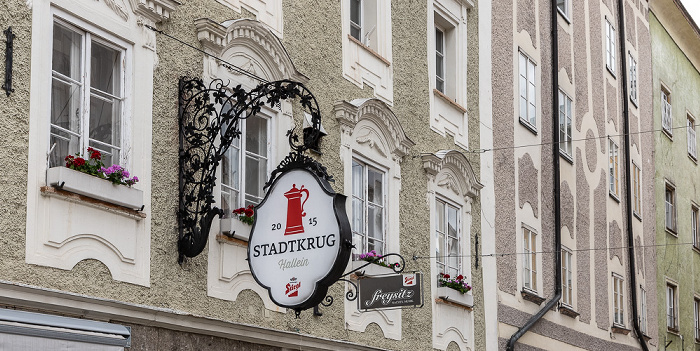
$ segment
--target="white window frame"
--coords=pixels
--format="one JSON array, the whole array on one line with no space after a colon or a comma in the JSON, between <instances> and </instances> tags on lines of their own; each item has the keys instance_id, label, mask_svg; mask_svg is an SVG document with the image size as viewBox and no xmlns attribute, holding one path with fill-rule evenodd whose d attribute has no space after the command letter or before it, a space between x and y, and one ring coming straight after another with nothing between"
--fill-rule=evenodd
<instances>
[{"instance_id":1,"label":"white window frame","mask_svg":"<svg viewBox=\"0 0 700 351\"><path fill-rule=\"evenodd\" d=\"M446 60L445 56L447 47L446 46L446 30L436 24L435 27L435 83L435 89L444 94L446 93ZM442 51L438 50L438 33L442 34L441 35L441 39L440 44ZM442 68L442 73L437 69L440 67Z\"/></svg>"},{"instance_id":2,"label":"white window frame","mask_svg":"<svg viewBox=\"0 0 700 351\"><path fill-rule=\"evenodd\" d=\"M561 252L562 268L562 303L567 306L573 308L573 279L572 252L565 248L563 248Z\"/></svg>"},{"instance_id":3,"label":"white window frame","mask_svg":"<svg viewBox=\"0 0 700 351\"><path fill-rule=\"evenodd\" d=\"M605 35L606 57L606 67L610 73L614 76L616 75L616 32L615 28L606 15L605 22L606 22L605 29Z\"/></svg>"},{"instance_id":4,"label":"white window frame","mask_svg":"<svg viewBox=\"0 0 700 351\"><path fill-rule=\"evenodd\" d=\"M388 170L370 162L366 159L358 155L354 155L351 164L356 163L362 166L362 183L361 188L363 193L360 200L351 188L352 196L351 205L353 209L351 220L352 225L353 242L355 242L355 237L360 236L362 241L360 247L355 246L357 254L352 259L358 259L359 254L364 253L369 251L368 206L369 207L367 180L368 182L368 171L370 168L382 174L382 199L383 203L381 207L382 211L382 221L381 225L382 231L382 238L374 241L381 241L381 249L376 252L384 255L387 247L387 218L389 211L389 204L387 203L388 195ZM362 202L362 228L356 228L354 225L354 219L356 215L353 203L357 199Z\"/></svg>"},{"instance_id":5,"label":"white window frame","mask_svg":"<svg viewBox=\"0 0 700 351\"><path fill-rule=\"evenodd\" d=\"M673 120L672 113L671 94L669 90L662 86L661 91L661 106L662 124L662 128L669 138L672 138L673 134Z\"/></svg>"},{"instance_id":6,"label":"white window frame","mask_svg":"<svg viewBox=\"0 0 700 351\"><path fill-rule=\"evenodd\" d=\"M537 129L537 66L531 58L519 49L519 57L518 68L519 72L518 83L518 105L520 121L527 126L536 131ZM525 105L525 111L523 111L523 101ZM526 96L522 96L523 89ZM523 70L523 65L526 68Z\"/></svg>"},{"instance_id":7,"label":"white window frame","mask_svg":"<svg viewBox=\"0 0 700 351\"><path fill-rule=\"evenodd\" d=\"M640 316L639 314L640 322L640 329L642 333L642 334L646 335L647 333L647 302L646 291L643 286L644 285L640 285Z\"/></svg>"},{"instance_id":8,"label":"white window frame","mask_svg":"<svg viewBox=\"0 0 700 351\"><path fill-rule=\"evenodd\" d=\"M668 281L666 283L666 316L667 321L666 325L668 330L676 333L679 329L678 310L678 292L677 285Z\"/></svg>"},{"instance_id":9,"label":"white window frame","mask_svg":"<svg viewBox=\"0 0 700 351\"><path fill-rule=\"evenodd\" d=\"M537 279L538 281L537 266L537 233L529 227L522 226L523 260L522 259L523 266L523 289L537 294L538 288Z\"/></svg>"},{"instance_id":10,"label":"white window frame","mask_svg":"<svg viewBox=\"0 0 700 351\"><path fill-rule=\"evenodd\" d=\"M54 11L51 34L57 24L82 36L81 41L80 63L81 81L76 81L57 72L51 66L51 85L55 79L65 82L77 83L79 87L79 132L76 133L51 123L51 118L49 118L50 131L55 128L79 138L78 150L74 151L86 155L91 140L89 134L91 89L90 82L91 76L90 67L91 54L89 54L93 41L120 52L119 66L121 67L120 90L121 97L108 94L120 102L119 115L119 145L110 145L109 149L119 149L119 157L111 162L130 169L128 151L131 147L130 123L131 109L128 99L131 93L131 67L132 45L102 30L72 16ZM64 157L69 155L57 155L55 149L51 155L55 161L51 166L62 166ZM104 148L96 145L91 146L105 154ZM50 132L49 139L56 134ZM53 58L53 45L50 51ZM53 149L51 144L48 149ZM96 141L100 144L104 142ZM104 95L108 93L100 93Z\"/></svg>"},{"instance_id":11,"label":"white window frame","mask_svg":"<svg viewBox=\"0 0 700 351\"><path fill-rule=\"evenodd\" d=\"M693 247L700 250L700 207L693 203L691 206L691 234L693 242Z\"/></svg>"},{"instance_id":12,"label":"white window frame","mask_svg":"<svg viewBox=\"0 0 700 351\"><path fill-rule=\"evenodd\" d=\"M611 139L609 139L609 165L608 169L609 173L609 194L617 200L619 199L619 190L620 186L619 181L619 148L617 144Z\"/></svg>"},{"instance_id":13,"label":"white window frame","mask_svg":"<svg viewBox=\"0 0 700 351\"><path fill-rule=\"evenodd\" d=\"M625 312L624 307L624 281L623 277L617 274L613 273L612 277L613 283L613 325L615 326L624 327L624 316Z\"/></svg>"},{"instance_id":14,"label":"white window frame","mask_svg":"<svg viewBox=\"0 0 700 351\"><path fill-rule=\"evenodd\" d=\"M629 53L629 84L630 88L629 92L630 102L631 100L636 107L638 104L638 97L637 74L637 63L634 57L630 51Z\"/></svg>"},{"instance_id":15,"label":"white window frame","mask_svg":"<svg viewBox=\"0 0 700 351\"><path fill-rule=\"evenodd\" d=\"M437 252L436 253L436 261L438 272L450 274L452 277L463 273L461 269L462 265L462 229L461 207L441 197L436 197L435 203L436 207L436 219L435 235ZM449 217L448 208L451 207L456 211L457 229L456 243L457 247L457 264L454 266L450 265L448 260L449 254L448 247L449 249L449 235L447 231L447 227L449 222ZM441 219L437 217L438 212L437 209L442 204L444 207L443 218ZM441 248L439 246L440 241L439 238L440 234L445 236L444 242L445 246ZM439 228L439 224L441 220L443 221L445 233L440 233Z\"/></svg>"},{"instance_id":16,"label":"white window frame","mask_svg":"<svg viewBox=\"0 0 700 351\"><path fill-rule=\"evenodd\" d=\"M641 170L639 166L634 162L632 162L633 167L632 171L633 183L633 212L640 221L641 219L642 208L641 195Z\"/></svg>"},{"instance_id":17,"label":"white window frame","mask_svg":"<svg viewBox=\"0 0 700 351\"><path fill-rule=\"evenodd\" d=\"M674 185L667 181L665 185L664 202L665 200L665 226L666 230L671 232L672 234L676 235L677 231L677 202L676 189Z\"/></svg>"},{"instance_id":18,"label":"white window frame","mask_svg":"<svg viewBox=\"0 0 700 351\"><path fill-rule=\"evenodd\" d=\"M573 101L565 92L559 89L559 131L560 139L559 146L560 154L564 156L570 161L574 161L572 156L573 152L572 135L573 131L572 122ZM562 106L564 109L562 112Z\"/></svg>"},{"instance_id":19,"label":"white window frame","mask_svg":"<svg viewBox=\"0 0 700 351\"><path fill-rule=\"evenodd\" d=\"M687 147L689 156L693 161L697 161L697 146L695 118L689 113L687 113L686 123L687 133Z\"/></svg>"}]
</instances>

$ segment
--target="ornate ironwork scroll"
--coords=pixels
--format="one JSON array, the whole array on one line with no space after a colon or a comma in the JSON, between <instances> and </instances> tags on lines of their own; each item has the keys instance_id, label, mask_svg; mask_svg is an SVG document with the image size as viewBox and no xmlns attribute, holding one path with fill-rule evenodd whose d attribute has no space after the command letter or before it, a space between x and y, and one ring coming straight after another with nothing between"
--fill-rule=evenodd
<instances>
[{"instance_id":1,"label":"ornate ironwork scroll","mask_svg":"<svg viewBox=\"0 0 700 351\"><path fill-rule=\"evenodd\" d=\"M179 207L178 214L179 236L178 247L180 264L187 257L194 257L201 253L205 246L213 219L223 214L221 209L214 206L215 200L213 193L216 179L216 170L222 158L234 139L241 137L240 121L259 113L263 105L278 106L281 100L298 100L303 110L311 115L312 129L301 141L293 128L287 132L291 152L273 172L265 185L266 189L282 171L292 168L305 168L327 181L334 181L327 173L325 167L303 153L313 147L320 135L321 118L318 104L314 96L303 84L288 80L283 80L263 83L250 91L245 91L240 85L232 86L220 79L216 79L207 85L200 79L182 77L179 83Z\"/></svg>"}]
</instances>

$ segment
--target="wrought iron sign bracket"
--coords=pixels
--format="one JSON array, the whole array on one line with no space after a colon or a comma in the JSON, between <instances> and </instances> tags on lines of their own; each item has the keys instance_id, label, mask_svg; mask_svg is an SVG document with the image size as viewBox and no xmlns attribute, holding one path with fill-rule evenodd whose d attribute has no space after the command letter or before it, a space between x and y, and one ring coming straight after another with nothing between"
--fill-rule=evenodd
<instances>
[{"instance_id":1,"label":"wrought iron sign bracket","mask_svg":"<svg viewBox=\"0 0 700 351\"><path fill-rule=\"evenodd\" d=\"M293 128L287 132L291 152L272 173L264 188L269 187L280 173L291 168L303 168L328 181L334 181L323 166L303 153L316 145L320 136L321 117L317 101L311 92L301 83L285 80L264 83L249 91L244 90L240 85L232 86L220 79L216 79L207 85L199 78L182 77L179 82L179 197L178 220L179 237L178 244L179 255L177 260L181 265L187 257L194 257L200 254L206 245L212 221L217 216L222 216L224 211L214 206L215 202L213 191L216 183L216 169L233 140L241 137L240 121L257 114L265 104L275 108L283 100L298 100L304 111L311 116L311 130L305 133L301 141Z\"/></svg>"},{"instance_id":2,"label":"wrought iron sign bracket","mask_svg":"<svg viewBox=\"0 0 700 351\"><path fill-rule=\"evenodd\" d=\"M6 35L6 42L5 65L5 81L2 87L3 91L4 89L8 98L14 90L12 87L13 56L13 44L15 36L12 30L11 26L2 32Z\"/></svg>"}]
</instances>

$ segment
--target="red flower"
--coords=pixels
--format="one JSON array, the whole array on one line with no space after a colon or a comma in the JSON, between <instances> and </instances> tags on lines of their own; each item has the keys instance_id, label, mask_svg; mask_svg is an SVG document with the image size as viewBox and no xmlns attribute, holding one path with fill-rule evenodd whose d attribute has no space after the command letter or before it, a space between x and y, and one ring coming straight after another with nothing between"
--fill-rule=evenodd
<instances>
[{"instance_id":1,"label":"red flower","mask_svg":"<svg viewBox=\"0 0 700 351\"><path fill-rule=\"evenodd\" d=\"M101 153L97 150L93 149L92 147L88 147L88 149L87 149L90 154L90 159L95 159L100 160L101 158Z\"/></svg>"},{"instance_id":2,"label":"red flower","mask_svg":"<svg viewBox=\"0 0 700 351\"><path fill-rule=\"evenodd\" d=\"M448 274L444 274L443 276L445 279L449 279L450 277L450 275Z\"/></svg>"},{"instance_id":3,"label":"red flower","mask_svg":"<svg viewBox=\"0 0 700 351\"><path fill-rule=\"evenodd\" d=\"M461 275L459 275L455 278L458 280L463 280L464 277Z\"/></svg>"},{"instance_id":4,"label":"red flower","mask_svg":"<svg viewBox=\"0 0 700 351\"><path fill-rule=\"evenodd\" d=\"M245 216L251 217L255 214L254 213L253 209L249 208L246 208L244 212Z\"/></svg>"},{"instance_id":5,"label":"red flower","mask_svg":"<svg viewBox=\"0 0 700 351\"><path fill-rule=\"evenodd\" d=\"M77 166L75 167L80 167L84 165L85 165L85 160L83 158L79 157L73 160L73 165Z\"/></svg>"}]
</instances>

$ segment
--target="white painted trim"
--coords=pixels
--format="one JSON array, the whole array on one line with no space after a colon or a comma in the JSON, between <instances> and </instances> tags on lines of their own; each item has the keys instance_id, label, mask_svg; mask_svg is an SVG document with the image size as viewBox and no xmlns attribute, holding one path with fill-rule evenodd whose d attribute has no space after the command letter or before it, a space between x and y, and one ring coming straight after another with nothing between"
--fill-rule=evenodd
<instances>
[{"instance_id":1,"label":"white painted trim","mask_svg":"<svg viewBox=\"0 0 700 351\"><path fill-rule=\"evenodd\" d=\"M96 199L133 209L140 209L143 204L143 191L123 185L114 184L107 180L65 167L60 166L48 169L47 174L47 183L52 186L56 186L64 190Z\"/></svg>"},{"instance_id":2,"label":"white painted trim","mask_svg":"<svg viewBox=\"0 0 700 351\"><path fill-rule=\"evenodd\" d=\"M437 296L442 299L446 301L468 307L473 307L473 295L470 293L465 293L463 294L458 291L453 289L449 287L437 287Z\"/></svg>"}]
</instances>

